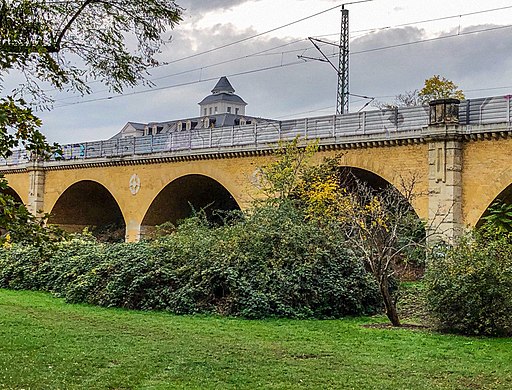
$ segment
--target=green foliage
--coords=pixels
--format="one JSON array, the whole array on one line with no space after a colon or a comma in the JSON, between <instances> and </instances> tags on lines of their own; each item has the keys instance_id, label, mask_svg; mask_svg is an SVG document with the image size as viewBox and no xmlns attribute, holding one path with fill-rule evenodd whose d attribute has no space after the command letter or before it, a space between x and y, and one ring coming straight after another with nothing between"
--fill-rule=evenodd
<instances>
[{"instance_id":1,"label":"green foliage","mask_svg":"<svg viewBox=\"0 0 512 390\"><path fill-rule=\"evenodd\" d=\"M488 210L488 214L482 218L485 221L496 228L498 232L503 234L512 233L512 204L508 204L505 202L500 201L496 201L490 206Z\"/></svg>"},{"instance_id":2,"label":"green foliage","mask_svg":"<svg viewBox=\"0 0 512 390\"><path fill-rule=\"evenodd\" d=\"M29 212L25 205L18 202L15 198L8 194L3 192L8 188L6 180L0 177L0 245L9 245L14 242L20 244L31 244L39 247L51 245L60 239L64 236L64 232L57 227L47 227L43 226L48 216L37 218Z\"/></svg>"},{"instance_id":3,"label":"green foliage","mask_svg":"<svg viewBox=\"0 0 512 390\"><path fill-rule=\"evenodd\" d=\"M318 150L318 142L309 143L304 146L300 146L300 139L297 135L291 142L280 142L274 154L278 159L260 168L261 176L261 189L269 202L277 201L290 198L300 185L304 173L309 167L312 158Z\"/></svg>"},{"instance_id":4,"label":"green foliage","mask_svg":"<svg viewBox=\"0 0 512 390\"><path fill-rule=\"evenodd\" d=\"M35 157L43 158L60 152L59 146L55 144L52 146L47 144L45 136L39 130L41 122L33 113L24 100L9 97L0 99L0 157L5 158L12 154L11 149L22 146Z\"/></svg>"},{"instance_id":5,"label":"green foliage","mask_svg":"<svg viewBox=\"0 0 512 390\"><path fill-rule=\"evenodd\" d=\"M125 85L132 86L143 80L145 69L158 64L154 57L163 42L161 34L181 20L181 10L172 0L141 0L103 1L91 0L79 1L26 0L22 1L2 1L0 8L0 50L1 54L0 69L18 69L28 78L25 87L40 94L41 90L36 86L40 79L50 83L57 88L70 87L81 92L90 91L85 81L91 79L98 79L110 86L113 91L120 92ZM128 43L128 36L134 37L135 42Z\"/></svg>"},{"instance_id":6,"label":"green foliage","mask_svg":"<svg viewBox=\"0 0 512 390\"><path fill-rule=\"evenodd\" d=\"M459 87L453 83L453 82L445 78L438 75L435 75L430 78L425 80L424 87L419 91L418 95L419 99L423 104L427 104L433 100L447 98L455 98L461 100L465 98L463 91L457 88Z\"/></svg>"},{"instance_id":7,"label":"green foliage","mask_svg":"<svg viewBox=\"0 0 512 390\"><path fill-rule=\"evenodd\" d=\"M0 261L0 287L19 289L39 289L53 292L64 297L70 302L84 302L93 304L147 310L151 309L164 310L179 314L214 313L252 318L262 318L271 316L328 318L373 313L380 307L376 286L357 259L346 249L335 231L322 230L314 223L306 222L303 215L287 202L277 206L260 207L244 219L219 227L213 227L200 215L186 220L170 235L135 244L99 244L91 240L75 239L59 244L57 248L42 254L30 246L4 249Z\"/></svg>"},{"instance_id":8,"label":"green foliage","mask_svg":"<svg viewBox=\"0 0 512 390\"><path fill-rule=\"evenodd\" d=\"M447 330L465 334L488 335L492 336L512 334L512 235L499 232L491 225L486 225L478 231L474 231L461 238L455 247L440 247L435 252L436 256L431 260L426 274L428 307L441 328Z\"/></svg>"}]
</instances>

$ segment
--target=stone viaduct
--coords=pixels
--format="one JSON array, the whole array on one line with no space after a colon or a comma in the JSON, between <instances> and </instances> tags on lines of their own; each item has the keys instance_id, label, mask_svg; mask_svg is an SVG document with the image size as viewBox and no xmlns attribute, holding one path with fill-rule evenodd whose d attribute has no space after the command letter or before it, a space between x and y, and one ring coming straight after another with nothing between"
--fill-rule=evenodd
<instances>
[{"instance_id":1,"label":"stone viaduct","mask_svg":"<svg viewBox=\"0 0 512 390\"><path fill-rule=\"evenodd\" d=\"M0 171L8 180L10 193L26 204L34 214L51 213L49 222L73 230L116 223L126 227L126 241L138 241L150 228L167 221L175 221L190 214L191 206L226 209L247 208L258 195L258 168L271 159L278 140L287 140L299 135L303 140L318 139L320 146L319 158L340 154L343 165L350 168L364 180L386 182L399 187L402 180L414 179L417 196L413 205L419 217L437 227L448 240L459 234L464 227L476 225L495 199L512 202L512 152L511 96L500 96L455 102L447 100L430 106L382 110L277 122L226 127L218 129L187 130L176 134L163 134L70 145L64 145L64 160L40 161L26 157L23 151L16 151L12 157L1 162Z\"/></svg>"}]
</instances>

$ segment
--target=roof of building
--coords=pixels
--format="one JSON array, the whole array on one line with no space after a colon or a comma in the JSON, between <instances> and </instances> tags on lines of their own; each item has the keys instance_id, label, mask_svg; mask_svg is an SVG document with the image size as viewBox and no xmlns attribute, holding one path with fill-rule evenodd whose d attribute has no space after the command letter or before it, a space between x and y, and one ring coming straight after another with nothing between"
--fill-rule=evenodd
<instances>
[{"instance_id":1,"label":"roof of building","mask_svg":"<svg viewBox=\"0 0 512 390\"><path fill-rule=\"evenodd\" d=\"M209 104L221 101L231 102L246 105L248 104L240 97L238 95L225 93L223 92L224 93L219 93L207 96L198 104L200 105Z\"/></svg>"},{"instance_id":2,"label":"roof of building","mask_svg":"<svg viewBox=\"0 0 512 390\"><path fill-rule=\"evenodd\" d=\"M225 93L234 94L235 90L229 81L226 76L222 76L214 87L211 92L214 94Z\"/></svg>"}]
</instances>

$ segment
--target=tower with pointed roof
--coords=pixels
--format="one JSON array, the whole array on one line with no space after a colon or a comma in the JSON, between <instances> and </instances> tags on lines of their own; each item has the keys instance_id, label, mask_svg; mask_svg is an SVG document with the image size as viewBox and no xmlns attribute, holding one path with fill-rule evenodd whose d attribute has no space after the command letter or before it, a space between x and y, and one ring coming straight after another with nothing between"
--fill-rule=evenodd
<instances>
[{"instance_id":1,"label":"tower with pointed roof","mask_svg":"<svg viewBox=\"0 0 512 390\"><path fill-rule=\"evenodd\" d=\"M235 90L227 78L228 77L222 76L212 90L212 94L206 97L199 103L200 107L200 116L208 116L218 114L225 114L225 113L237 115L245 115L245 108L247 104L244 100L234 93Z\"/></svg>"}]
</instances>

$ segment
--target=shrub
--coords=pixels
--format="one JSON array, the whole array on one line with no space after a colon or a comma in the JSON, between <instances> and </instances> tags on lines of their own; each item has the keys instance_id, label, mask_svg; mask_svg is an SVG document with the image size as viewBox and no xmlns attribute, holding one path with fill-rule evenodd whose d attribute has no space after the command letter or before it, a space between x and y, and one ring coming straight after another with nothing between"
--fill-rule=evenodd
<instances>
[{"instance_id":1,"label":"shrub","mask_svg":"<svg viewBox=\"0 0 512 390\"><path fill-rule=\"evenodd\" d=\"M0 259L0 285L9 288L47 290L64 297L69 301L146 310L153 309L164 310L179 314L210 313L257 318L273 316L301 318L307 317L328 318L374 313L381 306L376 284L364 269L362 263L349 252L335 230L330 231L306 220L299 210L285 202L276 206L262 206L244 218L235 218L223 226L211 226L202 215L185 220L172 234L150 241L137 243L103 244L87 239L76 238L62 243L46 255L30 247L3 250Z\"/></svg>"},{"instance_id":2,"label":"shrub","mask_svg":"<svg viewBox=\"0 0 512 390\"><path fill-rule=\"evenodd\" d=\"M497 234L491 227L487 226L482 229L467 235L460 240L454 248L441 248L429 265L426 277L427 302L429 310L442 329L465 334L488 335L492 336L512 334L512 235Z\"/></svg>"}]
</instances>

